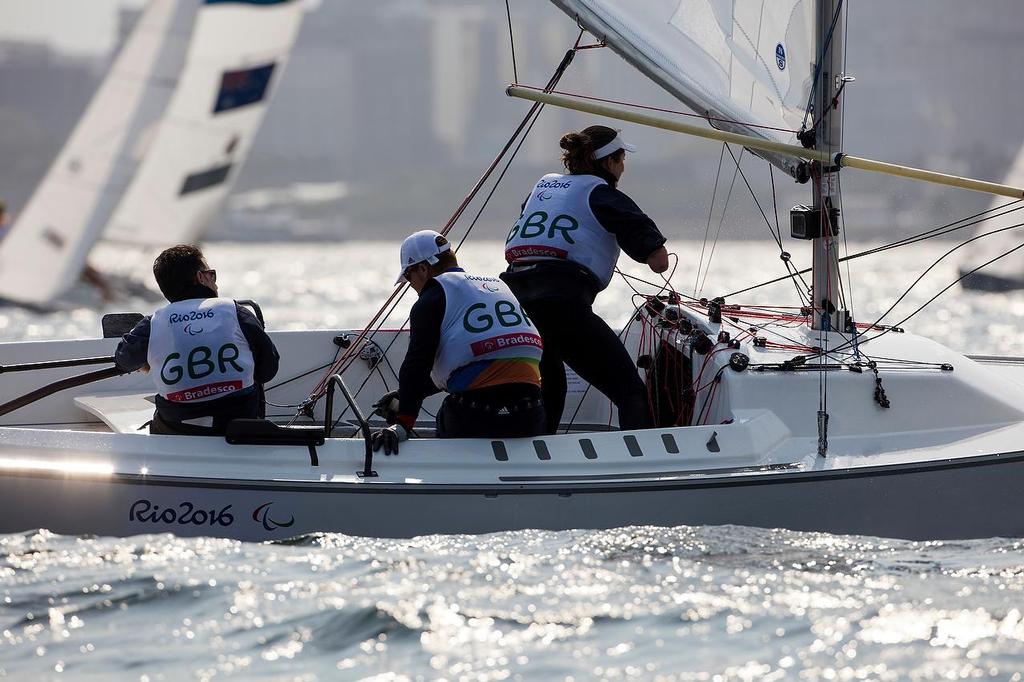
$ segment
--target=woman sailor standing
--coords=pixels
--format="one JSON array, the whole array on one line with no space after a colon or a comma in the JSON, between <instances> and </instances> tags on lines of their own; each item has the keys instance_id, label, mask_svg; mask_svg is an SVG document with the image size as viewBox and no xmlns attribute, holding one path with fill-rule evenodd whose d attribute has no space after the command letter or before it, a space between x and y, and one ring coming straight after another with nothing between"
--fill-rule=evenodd
<instances>
[{"instance_id":1,"label":"woman sailor standing","mask_svg":"<svg viewBox=\"0 0 1024 682\"><path fill-rule=\"evenodd\" d=\"M597 125L564 135L560 141L567 174L548 173L536 183L506 241L505 255L510 267L502 276L535 324L543 339L544 349L540 367L548 433L556 432L565 405L566 382L563 362L610 399L618 409L620 428L626 430L652 427L653 421L647 394L634 363L617 336L591 308L597 294L608 286L621 249L635 261L647 264L656 274L668 270L666 240L652 220L626 195L615 188L624 171L626 151L636 151L614 129Z\"/></svg>"}]
</instances>

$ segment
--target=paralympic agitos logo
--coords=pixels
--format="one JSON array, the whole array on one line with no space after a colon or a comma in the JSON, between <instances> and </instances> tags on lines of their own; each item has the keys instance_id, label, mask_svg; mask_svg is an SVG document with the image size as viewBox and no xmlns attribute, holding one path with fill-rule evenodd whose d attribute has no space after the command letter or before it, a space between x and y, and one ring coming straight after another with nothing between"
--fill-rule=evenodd
<instances>
[{"instance_id":1,"label":"paralympic agitos logo","mask_svg":"<svg viewBox=\"0 0 1024 682\"><path fill-rule=\"evenodd\" d=\"M290 516L287 521L283 521L270 517L270 508L274 502L268 502L257 507L252 514L252 519L257 522L262 524L263 528L268 531L272 531L281 528L286 528L291 527L294 523L294 516Z\"/></svg>"}]
</instances>

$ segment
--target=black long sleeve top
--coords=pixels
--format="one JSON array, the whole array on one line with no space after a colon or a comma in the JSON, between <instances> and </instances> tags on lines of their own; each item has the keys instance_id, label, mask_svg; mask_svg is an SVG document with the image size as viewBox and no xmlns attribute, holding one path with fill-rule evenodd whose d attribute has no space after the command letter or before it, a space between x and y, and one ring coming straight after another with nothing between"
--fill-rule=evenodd
<instances>
[{"instance_id":1,"label":"black long sleeve top","mask_svg":"<svg viewBox=\"0 0 1024 682\"><path fill-rule=\"evenodd\" d=\"M659 248L665 244L666 240L653 220L643 212L631 198L617 188L617 182L615 177L601 169L597 174L609 184L596 186L590 194L589 203L591 209L598 221L606 230L614 235L619 246L630 258L637 262L643 263Z\"/></svg>"},{"instance_id":2,"label":"black long sleeve top","mask_svg":"<svg viewBox=\"0 0 1024 682\"><path fill-rule=\"evenodd\" d=\"M441 326L446 310L446 301L444 288L432 278L424 286L410 312L410 335L408 348L399 372L399 405L398 422L408 429L412 428L425 399L440 391L430 376L440 344Z\"/></svg>"}]
</instances>

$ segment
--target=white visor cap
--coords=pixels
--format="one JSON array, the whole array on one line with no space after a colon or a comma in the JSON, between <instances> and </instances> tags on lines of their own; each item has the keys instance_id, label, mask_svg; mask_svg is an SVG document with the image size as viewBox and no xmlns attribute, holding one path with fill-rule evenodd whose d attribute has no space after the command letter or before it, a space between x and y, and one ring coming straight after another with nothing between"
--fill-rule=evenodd
<instances>
[{"instance_id":1,"label":"white visor cap","mask_svg":"<svg viewBox=\"0 0 1024 682\"><path fill-rule=\"evenodd\" d=\"M626 143L623 139L620 132L611 141L594 152L594 159L599 160L616 152L620 149L630 152L636 152L636 146L628 143Z\"/></svg>"},{"instance_id":2,"label":"white visor cap","mask_svg":"<svg viewBox=\"0 0 1024 682\"><path fill-rule=\"evenodd\" d=\"M438 255L451 250L451 245L445 237L433 230L421 230L409 236L403 241L400 251L400 272L394 283L399 284L405 279L404 274L410 266L422 262L426 262L432 265L438 263Z\"/></svg>"}]
</instances>

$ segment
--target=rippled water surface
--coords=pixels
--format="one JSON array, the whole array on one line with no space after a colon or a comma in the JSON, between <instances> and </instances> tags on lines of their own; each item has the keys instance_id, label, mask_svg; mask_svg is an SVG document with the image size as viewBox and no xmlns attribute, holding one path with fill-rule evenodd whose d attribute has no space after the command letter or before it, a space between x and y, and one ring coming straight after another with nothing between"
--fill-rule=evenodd
<instances>
[{"instance_id":1,"label":"rippled water surface","mask_svg":"<svg viewBox=\"0 0 1024 682\"><path fill-rule=\"evenodd\" d=\"M264 545L211 539L62 537L43 532L0 536L0 675L13 679L160 680L203 679L666 679L697 680L1020 679L1024 662L1024 544L1017 540L923 543L731 527L548 532L524 531L484 536L434 536L401 541L326 535ZM358 245L211 245L207 250L225 295L260 300L271 328L355 327L365 323L388 293L396 269L396 244L367 243ZM954 288L904 326L963 351L980 354L1024 354L1024 295L975 295ZM874 320L948 245L926 244L858 262L847 282L858 320ZM97 308L71 303L52 313L0 307L0 338L10 340L96 336L102 311L152 310L155 303L137 295ZM760 243L720 244L703 295L732 291L782 273L778 259ZM886 320L896 323L957 277L955 262L942 262ZM152 256L103 248L96 265L117 275L144 281ZM596 307L608 319L619 324L629 316L629 287L618 278ZM487 273L500 270L500 244L477 243L460 253L469 269ZM692 294L700 245L681 243L676 284ZM792 285L779 284L735 301L796 305ZM401 325L409 300L391 323ZM625 271L649 278L637 267Z\"/></svg>"},{"instance_id":2,"label":"rippled water surface","mask_svg":"<svg viewBox=\"0 0 1024 682\"><path fill-rule=\"evenodd\" d=\"M401 541L327 535L265 545L152 535L124 540L60 537L41 532L0 539L3 573L2 669L12 677L168 679L269 678L290 679L423 678L510 679L590 678L737 679L1014 679L1024 660L1024 543L997 539L959 543L918 543L731 527L663 529L636 527L609 531L519 532L482 536L433 536Z\"/></svg>"}]
</instances>

